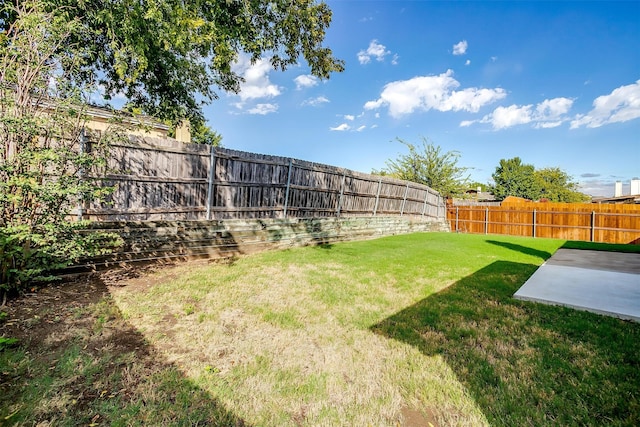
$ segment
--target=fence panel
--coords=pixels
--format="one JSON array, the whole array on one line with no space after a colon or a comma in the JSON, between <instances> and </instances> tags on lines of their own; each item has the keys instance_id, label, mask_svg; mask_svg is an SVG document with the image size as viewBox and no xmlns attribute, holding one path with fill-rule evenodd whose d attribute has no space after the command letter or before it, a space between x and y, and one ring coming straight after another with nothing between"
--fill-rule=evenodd
<instances>
[{"instance_id":1,"label":"fence panel","mask_svg":"<svg viewBox=\"0 0 640 427\"><path fill-rule=\"evenodd\" d=\"M83 206L80 212L87 218L95 220L174 220L280 218L288 217L313 218L348 216L409 215L444 221L446 213L443 198L436 192L423 185L351 171L346 169L294 159L184 143L166 139L132 137L130 141L116 144L112 148L107 174L93 173L92 178L100 181L106 186L115 186L115 190L106 201Z\"/></svg>"},{"instance_id":2,"label":"fence panel","mask_svg":"<svg viewBox=\"0 0 640 427\"><path fill-rule=\"evenodd\" d=\"M177 144L159 139L149 139L150 141L133 140L112 145L106 174L98 177L104 186L114 187L115 191L102 203L93 202L87 206L87 213L93 218L114 220L129 219L143 220L150 219L161 219L169 214L173 219L196 219L201 216L206 204L209 157L208 147L193 145Z\"/></svg>"},{"instance_id":3,"label":"fence panel","mask_svg":"<svg viewBox=\"0 0 640 427\"><path fill-rule=\"evenodd\" d=\"M640 244L640 205L610 205L555 203L528 203L526 204L508 204L504 206L448 206L447 211L447 218L450 222L452 231L537 237L600 242Z\"/></svg>"}]
</instances>

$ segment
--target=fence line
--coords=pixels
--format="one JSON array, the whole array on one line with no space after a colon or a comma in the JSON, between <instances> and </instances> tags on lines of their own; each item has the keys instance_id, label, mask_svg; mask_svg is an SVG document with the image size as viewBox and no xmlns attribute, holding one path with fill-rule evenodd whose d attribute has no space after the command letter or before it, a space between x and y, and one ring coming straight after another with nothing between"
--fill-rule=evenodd
<instances>
[{"instance_id":1,"label":"fence line","mask_svg":"<svg viewBox=\"0 0 640 427\"><path fill-rule=\"evenodd\" d=\"M352 171L347 169L290 158L251 153L196 144L188 144L167 139L132 137L129 141L113 144L106 173L91 175L107 186L115 186L115 191L105 201L88 203L78 207L76 214L92 220L104 221L123 220L203 220L270 218L313 218L351 216L404 215L432 220L445 221L446 207L443 198L434 190L424 185Z\"/></svg>"},{"instance_id":2,"label":"fence line","mask_svg":"<svg viewBox=\"0 0 640 427\"><path fill-rule=\"evenodd\" d=\"M557 204L526 205L495 207L453 206L448 207L448 217L452 231L462 232L552 238L610 243L640 244L640 206L624 205Z\"/></svg>"}]
</instances>

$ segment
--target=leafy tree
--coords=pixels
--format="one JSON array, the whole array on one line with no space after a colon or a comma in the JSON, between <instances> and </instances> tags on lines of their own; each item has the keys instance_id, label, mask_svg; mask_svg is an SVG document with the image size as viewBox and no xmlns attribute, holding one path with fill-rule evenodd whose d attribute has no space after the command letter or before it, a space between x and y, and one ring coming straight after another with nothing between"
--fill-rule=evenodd
<instances>
[{"instance_id":1,"label":"leafy tree","mask_svg":"<svg viewBox=\"0 0 640 427\"><path fill-rule=\"evenodd\" d=\"M476 189L480 188L480 191L487 191L488 187L487 184L482 183L475 181L477 182L472 182L468 184L468 187L471 189L478 190Z\"/></svg>"},{"instance_id":2,"label":"leafy tree","mask_svg":"<svg viewBox=\"0 0 640 427\"><path fill-rule=\"evenodd\" d=\"M193 143L207 145L211 145L217 147L222 147L222 135L212 129L202 121L194 124L189 123L188 125L190 129L191 141ZM176 137L176 127L173 126L169 128L168 136L174 138ZM165 124L171 126L170 121L165 121Z\"/></svg>"},{"instance_id":3,"label":"leafy tree","mask_svg":"<svg viewBox=\"0 0 640 427\"><path fill-rule=\"evenodd\" d=\"M466 173L469 168L458 166L459 153L455 151L443 152L440 146L436 146L423 137L421 149L397 137L397 141L407 146L410 154L400 155L396 160L388 160L386 164L387 168L377 172L378 174L391 176L397 178L427 185L444 196L460 195L465 191L468 180Z\"/></svg>"},{"instance_id":4,"label":"leafy tree","mask_svg":"<svg viewBox=\"0 0 640 427\"><path fill-rule=\"evenodd\" d=\"M213 130L208 126L202 123L197 123L192 127L191 134L192 142L195 143L215 146L216 147L220 147L222 144L222 135L217 132Z\"/></svg>"},{"instance_id":5,"label":"leafy tree","mask_svg":"<svg viewBox=\"0 0 640 427\"><path fill-rule=\"evenodd\" d=\"M589 197L577 191L577 183L564 171L557 167L550 167L536 170L533 165L523 164L519 156L508 160L502 159L492 176L494 183L492 189L493 193L498 200L502 200L508 196L522 197L531 200L545 199L552 202L582 202L587 201Z\"/></svg>"},{"instance_id":6,"label":"leafy tree","mask_svg":"<svg viewBox=\"0 0 640 427\"><path fill-rule=\"evenodd\" d=\"M569 203L580 202L584 202L589 200L589 196L582 193L577 190L578 186L566 172L557 167L549 167L535 171L535 176L537 180L541 198L549 200L551 202L565 202Z\"/></svg>"},{"instance_id":7,"label":"leafy tree","mask_svg":"<svg viewBox=\"0 0 640 427\"><path fill-rule=\"evenodd\" d=\"M77 83L98 83L104 90L107 98L122 92L135 107L141 107L146 114L175 123L186 117L196 126L203 122L202 104L218 97L213 87L238 93L242 79L231 67L241 51L249 54L253 62L267 55L273 67L282 70L299 62L300 55L305 58L315 76L327 79L332 72L342 71L345 63L334 58L330 49L322 45L332 14L326 3L313 0L151 0L145 1L123 0L48 0L45 4L49 13L55 12L58 19L82 28L67 35L67 42L56 46L56 54L62 56L77 55L73 67L60 63L67 78ZM14 24L18 14L6 6L0 15L0 28L6 30ZM3 5L13 5L15 0L4 0ZM82 52L77 52L77 46L83 46Z\"/></svg>"},{"instance_id":8,"label":"leafy tree","mask_svg":"<svg viewBox=\"0 0 640 427\"><path fill-rule=\"evenodd\" d=\"M71 42L72 36L83 29L77 20L69 20L55 13L44 11L45 1L19 2L17 7L10 10L14 17L10 26L0 34L0 295L5 299L7 292L19 290L33 280L51 279L50 271L64 266L86 255L105 253L105 247L115 243L115 235L84 234L79 230L86 224L69 222L67 218L72 207L79 202L100 197L109 191L88 179L87 174L97 168L104 168L109 139L118 137L117 133L105 132L89 151L79 149L83 142L84 110L83 94L92 89L70 83L63 70L76 70L77 60L85 54L84 46ZM64 54L59 53L64 44Z\"/></svg>"},{"instance_id":9,"label":"leafy tree","mask_svg":"<svg viewBox=\"0 0 640 427\"><path fill-rule=\"evenodd\" d=\"M518 156L507 160L501 159L499 164L492 176L494 184L492 188L492 191L497 200L503 200L509 196L513 196L520 197L531 200L537 200L540 196L540 183L536 178L534 165L524 164Z\"/></svg>"}]
</instances>

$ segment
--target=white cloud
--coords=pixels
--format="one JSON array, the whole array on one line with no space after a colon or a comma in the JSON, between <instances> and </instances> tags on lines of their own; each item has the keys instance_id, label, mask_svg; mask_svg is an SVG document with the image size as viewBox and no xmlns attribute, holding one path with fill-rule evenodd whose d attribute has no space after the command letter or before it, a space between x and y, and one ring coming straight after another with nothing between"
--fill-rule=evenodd
<instances>
[{"instance_id":1,"label":"white cloud","mask_svg":"<svg viewBox=\"0 0 640 427\"><path fill-rule=\"evenodd\" d=\"M471 62L468 58L465 63L466 67L467 66L471 64Z\"/></svg>"},{"instance_id":2,"label":"white cloud","mask_svg":"<svg viewBox=\"0 0 640 427\"><path fill-rule=\"evenodd\" d=\"M366 129L366 126L364 125L361 126L356 129L356 131L360 132Z\"/></svg>"},{"instance_id":3,"label":"white cloud","mask_svg":"<svg viewBox=\"0 0 640 427\"><path fill-rule=\"evenodd\" d=\"M608 124L632 120L640 117L640 79L632 84L616 88L608 95L600 96L593 101L593 109L588 113L584 115L577 115L571 123L570 128L575 129L584 126L591 128L596 128Z\"/></svg>"},{"instance_id":4,"label":"white cloud","mask_svg":"<svg viewBox=\"0 0 640 427\"><path fill-rule=\"evenodd\" d=\"M355 116L351 115L345 115L344 118L346 120L351 121L355 120Z\"/></svg>"},{"instance_id":5,"label":"white cloud","mask_svg":"<svg viewBox=\"0 0 640 427\"><path fill-rule=\"evenodd\" d=\"M318 96L318 97L305 100L302 104L304 106L311 106L316 107L326 103L329 103L330 101L329 99L323 96Z\"/></svg>"},{"instance_id":6,"label":"white cloud","mask_svg":"<svg viewBox=\"0 0 640 427\"><path fill-rule=\"evenodd\" d=\"M384 60L385 56L391 53L390 51L386 50L386 47L374 39L370 42L369 47L365 50L361 50L357 55L360 64L368 64L373 57L380 62Z\"/></svg>"},{"instance_id":7,"label":"white cloud","mask_svg":"<svg viewBox=\"0 0 640 427\"><path fill-rule=\"evenodd\" d=\"M468 44L466 40L463 40L453 46L453 55L463 55L465 54L468 47Z\"/></svg>"},{"instance_id":8,"label":"white cloud","mask_svg":"<svg viewBox=\"0 0 640 427\"><path fill-rule=\"evenodd\" d=\"M350 129L350 127L347 123L343 123L336 127L330 128L331 131L345 131Z\"/></svg>"},{"instance_id":9,"label":"white cloud","mask_svg":"<svg viewBox=\"0 0 640 427\"><path fill-rule=\"evenodd\" d=\"M300 75L294 79L294 81L296 85L296 89L299 90L306 88L312 87L318 85L319 81L320 80L316 77L312 75Z\"/></svg>"},{"instance_id":10,"label":"white cloud","mask_svg":"<svg viewBox=\"0 0 640 427\"><path fill-rule=\"evenodd\" d=\"M392 58L391 63L393 65L398 65L399 61L398 62L399 58L398 54L394 54Z\"/></svg>"},{"instance_id":11,"label":"white cloud","mask_svg":"<svg viewBox=\"0 0 640 427\"><path fill-rule=\"evenodd\" d=\"M492 89L487 89L467 88L460 91L452 91L449 97L444 101L439 109L442 111L450 111L448 110L458 111L463 110L473 112L477 112L482 107L506 96L506 92L502 88Z\"/></svg>"},{"instance_id":12,"label":"white cloud","mask_svg":"<svg viewBox=\"0 0 640 427\"><path fill-rule=\"evenodd\" d=\"M542 117L547 118L556 118L562 115L567 113L571 108L573 104L573 100L566 98L561 97L561 98L548 99L538 104L536 108L536 112Z\"/></svg>"},{"instance_id":13,"label":"white cloud","mask_svg":"<svg viewBox=\"0 0 640 427\"><path fill-rule=\"evenodd\" d=\"M276 104L265 103L262 103L258 104L254 107L246 111L250 114L260 115L264 115L276 112L278 109L278 105Z\"/></svg>"},{"instance_id":14,"label":"white cloud","mask_svg":"<svg viewBox=\"0 0 640 427\"><path fill-rule=\"evenodd\" d=\"M536 128L554 128L559 126L564 122L560 120L559 121L543 122L537 123L533 126Z\"/></svg>"},{"instance_id":15,"label":"white cloud","mask_svg":"<svg viewBox=\"0 0 640 427\"><path fill-rule=\"evenodd\" d=\"M466 127L476 123L490 123L495 130L498 130L524 124L532 123L534 128L551 128L556 127L569 120L566 115L572 107L574 101L568 98L560 97L559 98L547 99L535 106L531 104L527 105L513 105L506 107L501 106L496 108L493 112L485 116L479 120L464 121L460 123L460 127Z\"/></svg>"},{"instance_id":16,"label":"white cloud","mask_svg":"<svg viewBox=\"0 0 640 427\"><path fill-rule=\"evenodd\" d=\"M269 60L261 59L251 65L250 58L246 55L240 55L232 67L234 71L244 78L245 82L241 83L239 96L242 102L249 100L264 98L270 98L278 96L281 94L280 88L276 85L270 82L268 73L272 70Z\"/></svg>"},{"instance_id":17,"label":"white cloud","mask_svg":"<svg viewBox=\"0 0 640 427\"><path fill-rule=\"evenodd\" d=\"M529 123L532 119L531 114L532 105L520 106L512 105L508 107L497 107L492 114L490 120L494 129L501 129L514 126L516 125Z\"/></svg>"},{"instance_id":18,"label":"white cloud","mask_svg":"<svg viewBox=\"0 0 640 427\"><path fill-rule=\"evenodd\" d=\"M460 91L454 90L460 86L459 82L453 78L453 70L448 71L437 76L426 76L416 77L409 80L397 81L385 85L379 99L365 103L365 110L377 109L383 106L388 106L389 114L394 117L399 117L403 115L412 113L417 110L427 111L433 109L440 111L463 111L476 112L482 107L505 97L507 92L502 88L489 89L467 88Z\"/></svg>"},{"instance_id":19,"label":"white cloud","mask_svg":"<svg viewBox=\"0 0 640 427\"><path fill-rule=\"evenodd\" d=\"M564 122L568 120L565 116L573 106L573 100L568 98L561 97L543 101L536 106L536 112L533 118L536 122L535 128L551 128L560 126Z\"/></svg>"}]
</instances>

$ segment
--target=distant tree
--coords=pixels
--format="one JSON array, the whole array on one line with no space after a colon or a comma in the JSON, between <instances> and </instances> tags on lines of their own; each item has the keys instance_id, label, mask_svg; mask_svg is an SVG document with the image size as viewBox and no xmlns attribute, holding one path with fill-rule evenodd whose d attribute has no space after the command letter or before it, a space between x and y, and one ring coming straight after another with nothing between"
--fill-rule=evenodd
<instances>
[{"instance_id":1,"label":"distant tree","mask_svg":"<svg viewBox=\"0 0 640 427\"><path fill-rule=\"evenodd\" d=\"M478 182L472 182L468 184L468 188L471 189L476 190L480 187L480 191L487 191L489 185Z\"/></svg>"},{"instance_id":2,"label":"distant tree","mask_svg":"<svg viewBox=\"0 0 640 427\"><path fill-rule=\"evenodd\" d=\"M330 73L344 70L344 62L333 57L332 51L322 45L333 14L325 2L313 0L245 0L187 1L162 0L146 1L114 0L50 0L45 3L46 13L56 13L58 19L82 29L69 34L65 43L55 47L57 56L76 55L73 69L61 64L65 77L77 84L97 83L104 89L105 97L124 94L131 103L149 115L176 123L186 117L194 125L203 122L202 104L217 98L217 89L238 92L243 78L231 67L241 53L247 53L253 62L267 56L273 68L282 70L299 63L300 55L309 63L311 75L328 79ZM18 16L12 6L18 4L28 4L29 1L3 0L0 9L0 33L12 27ZM78 55L75 46L82 46L83 51Z\"/></svg>"},{"instance_id":3,"label":"distant tree","mask_svg":"<svg viewBox=\"0 0 640 427\"><path fill-rule=\"evenodd\" d=\"M513 196L520 197L531 200L537 200L540 196L540 183L535 174L535 169L533 165L527 164L523 164L519 157L515 157L507 160L501 159L499 164L492 176L494 184L493 183L492 192L497 200L503 200L509 196Z\"/></svg>"},{"instance_id":4,"label":"distant tree","mask_svg":"<svg viewBox=\"0 0 640 427\"><path fill-rule=\"evenodd\" d=\"M396 140L409 148L409 154L400 155L396 160L391 159L386 162L386 168L377 173L426 185L435 190L444 196L455 196L460 195L465 191L468 180L466 173L469 168L458 166L460 154L456 151L443 152L440 146L437 146L422 137L422 147L418 147L399 138Z\"/></svg>"},{"instance_id":5,"label":"distant tree","mask_svg":"<svg viewBox=\"0 0 640 427\"><path fill-rule=\"evenodd\" d=\"M509 196L522 197L531 200L545 199L551 202L583 202L589 200L589 196L579 192L577 184L566 172L557 167L549 167L538 170L531 164L523 164L519 156L508 160L502 159L492 176L494 183L491 189L496 199L502 200Z\"/></svg>"},{"instance_id":6,"label":"distant tree","mask_svg":"<svg viewBox=\"0 0 640 427\"><path fill-rule=\"evenodd\" d=\"M197 123L192 126L191 133L191 140L193 143L209 145L217 147L222 147L222 135L217 132L213 130L208 126L203 123Z\"/></svg>"},{"instance_id":7,"label":"distant tree","mask_svg":"<svg viewBox=\"0 0 640 427\"><path fill-rule=\"evenodd\" d=\"M191 143L207 145L211 145L217 147L221 147L222 135L212 129L203 122L197 122L195 123L189 123L191 139ZM165 119L165 124L170 126L168 136L174 138L176 137L176 126L172 126L171 122Z\"/></svg>"},{"instance_id":8,"label":"distant tree","mask_svg":"<svg viewBox=\"0 0 640 427\"><path fill-rule=\"evenodd\" d=\"M538 182L537 184L540 189L540 197L551 202L563 202L572 203L589 201L590 197L578 191L578 184L564 171L557 167L549 167L535 171L535 177Z\"/></svg>"}]
</instances>

